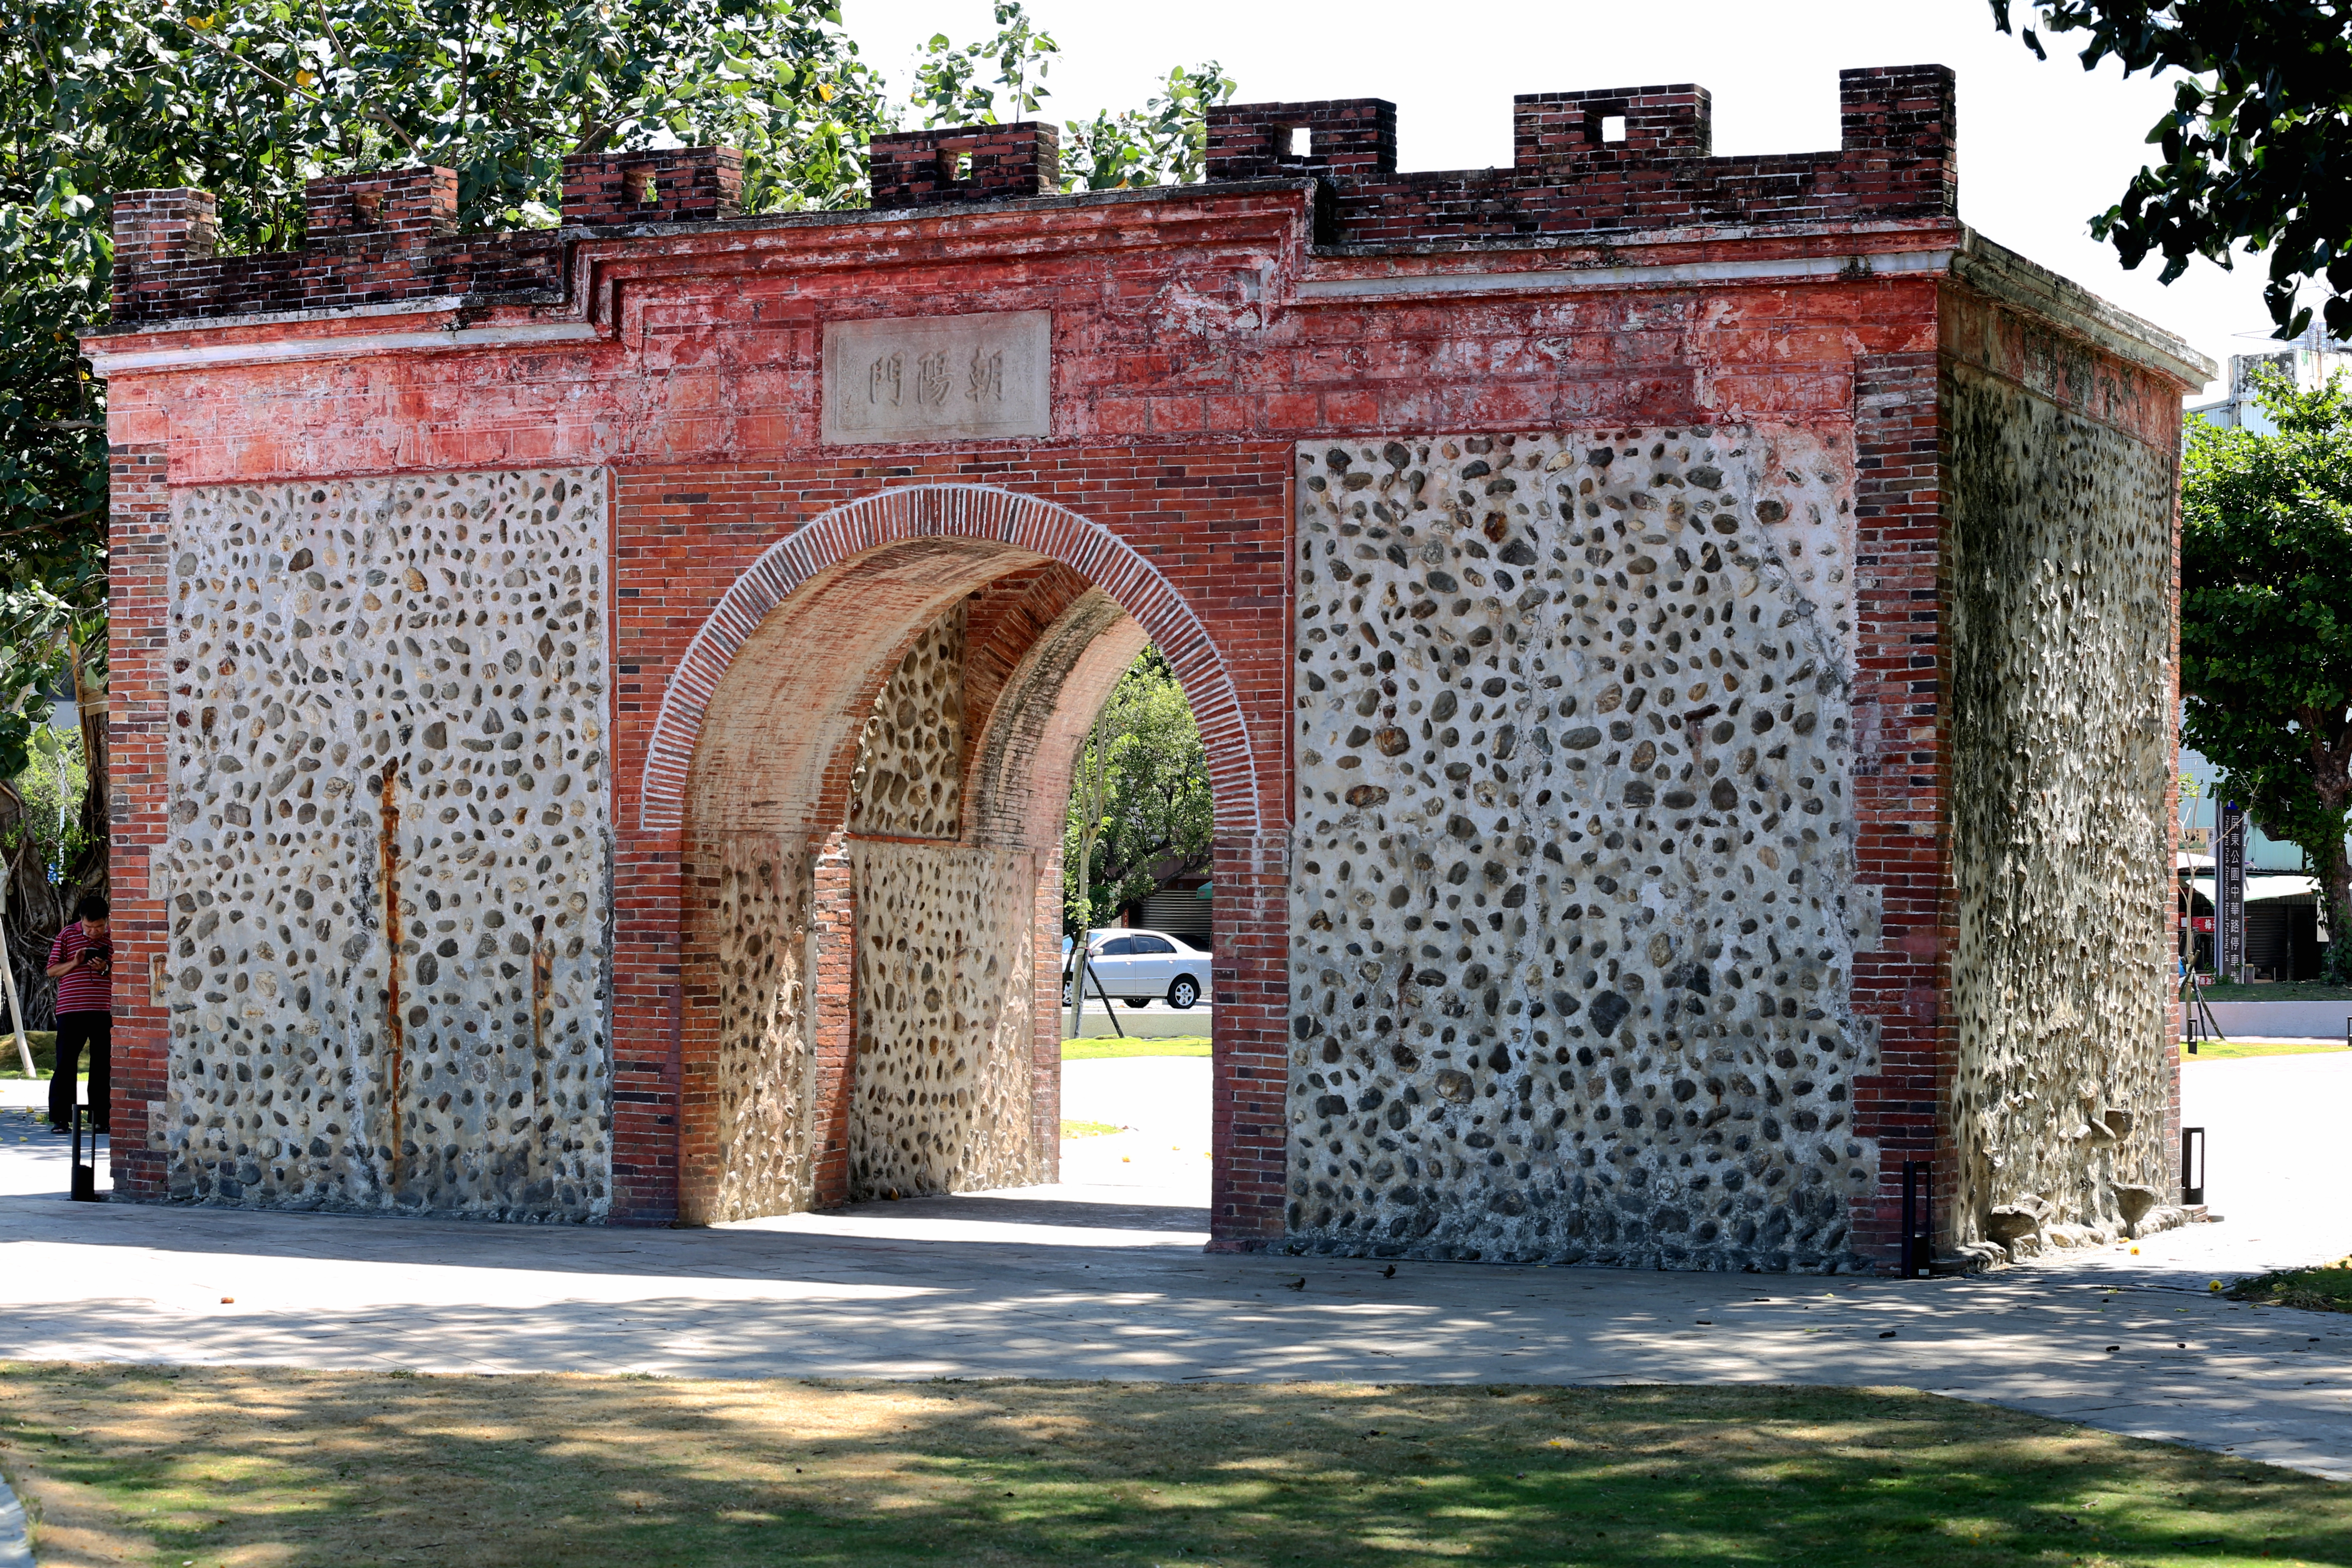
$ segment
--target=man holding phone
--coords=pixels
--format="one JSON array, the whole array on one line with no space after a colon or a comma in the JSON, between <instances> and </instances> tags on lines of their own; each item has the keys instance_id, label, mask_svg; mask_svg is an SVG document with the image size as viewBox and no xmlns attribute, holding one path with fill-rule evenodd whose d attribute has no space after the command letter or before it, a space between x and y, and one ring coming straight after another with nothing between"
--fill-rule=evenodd
<instances>
[{"instance_id":1,"label":"man holding phone","mask_svg":"<svg viewBox=\"0 0 2352 1568\"><path fill-rule=\"evenodd\" d=\"M110 973L112 951L109 931L109 904L104 898L90 894L79 903L76 920L66 926L54 942L46 972L58 982L55 1015L57 1039L49 1096L49 1121L54 1133L69 1134L76 1102L79 1062L85 1045L89 1052L89 1101L92 1125L99 1134L108 1131L110 1088Z\"/></svg>"}]
</instances>

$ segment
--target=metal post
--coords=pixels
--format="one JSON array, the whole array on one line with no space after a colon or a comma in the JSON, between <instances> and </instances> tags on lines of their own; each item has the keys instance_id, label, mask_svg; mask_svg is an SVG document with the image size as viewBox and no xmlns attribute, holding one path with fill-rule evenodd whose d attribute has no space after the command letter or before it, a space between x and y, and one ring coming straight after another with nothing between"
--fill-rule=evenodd
<instances>
[{"instance_id":1,"label":"metal post","mask_svg":"<svg viewBox=\"0 0 2352 1568\"><path fill-rule=\"evenodd\" d=\"M1125 1039L1123 1027L1119 1022L1110 999L1103 989L1098 974L1092 971L1089 963L1081 971L1093 978L1097 996L1101 1000L1107 1016L1112 1023L1116 1037Z\"/></svg>"},{"instance_id":2,"label":"metal post","mask_svg":"<svg viewBox=\"0 0 2352 1568\"><path fill-rule=\"evenodd\" d=\"M2180 1182L2183 1206L2194 1207L2204 1204L2206 1139L2206 1130L2201 1127L2185 1127L2181 1130Z\"/></svg>"},{"instance_id":3,"label":"metal post","mask_svg":"<svg viewBox=\"0 0 2352 1568\"><path fill-rule=\"evenodd\" d=\"M97 1138L94 1129L91 1135L91 1163L86 1166L82 1160L82 1107L77 1095L71 1124L72 1134L70 1200L79 1202L99 1202L95 1186L95 1160Z\"/></svg>"},{"instance_id":4,"label":"metal post","mask_svg":"<svg viewBox=\"0 0 2352 1568\"><path fill-rule=\"evenodd\" d=\"M1904 1161L1903 1166L1903 1220L1900 1271L1904 1278L1925 1278L1932 1272L1932 1195L1929 1161Z\"/></svg>"}]
</instances>

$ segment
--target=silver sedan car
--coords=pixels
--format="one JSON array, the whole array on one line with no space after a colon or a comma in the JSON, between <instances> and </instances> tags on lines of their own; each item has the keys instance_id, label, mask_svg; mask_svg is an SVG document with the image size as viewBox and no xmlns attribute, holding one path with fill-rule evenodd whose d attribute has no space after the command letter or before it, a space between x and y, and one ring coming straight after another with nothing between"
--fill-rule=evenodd
<instances>
[{"instance_id":1,"label":"silver sedan car","mask_svg":"<svg viewBox=\"0 0 2352 1568\"><path fill-rule=\"evenodd\" d=\"M1099 928L1088 934L1088 998L1095 997L1097 981L1103 995L1125 999L1130 1007L1139 1008L1162 996L1175 1009L1190 1009L1201 999L1210 971L1210 953L1188 946L1182 939L1163 933L1129 928ZM1066 942L1063 978L1064 1005L1068 1005L1073 967Z\"/></svg>"}]
</instances>

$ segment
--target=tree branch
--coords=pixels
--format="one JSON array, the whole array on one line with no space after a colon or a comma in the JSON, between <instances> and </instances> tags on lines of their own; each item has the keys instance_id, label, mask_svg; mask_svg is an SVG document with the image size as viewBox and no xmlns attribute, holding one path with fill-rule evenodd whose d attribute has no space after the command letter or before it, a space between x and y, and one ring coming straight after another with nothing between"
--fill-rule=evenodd
<instances>
[{"instance_id":1,"label":"tree branch","mask_svg":"<svg viewBox=\"0 0 2352 1568\"><path fill-rule=\"evenodd\" d=\"M191 36L205 42L229 60L292 93L299 94L325 108L341 109L335 101L279 77L256 63L238 55L225 43L192 26L188 28ZM424 153L418 144L395 120L377 110L367 108L365 112L391 131L408 149L412 155L422 158ZM136 16L126 16L131 22L161 46L170 48L169 43Z\"/></svg>"},{"instance_id":2,"label":"tree branch","mask_svg":"<svg viewBox=\"0 0 2352 1568\"><path fill-rule=\"evenodd\" d=\"M360 73L345 49L330 16L322 6L320 12L321 24L339 58L352 74L356 83ZM421 158L423 154L415 142L396 121L378 111L371 110L371 114L390 129L406 143L412 154Z\"/></svg>"}]
</instances>

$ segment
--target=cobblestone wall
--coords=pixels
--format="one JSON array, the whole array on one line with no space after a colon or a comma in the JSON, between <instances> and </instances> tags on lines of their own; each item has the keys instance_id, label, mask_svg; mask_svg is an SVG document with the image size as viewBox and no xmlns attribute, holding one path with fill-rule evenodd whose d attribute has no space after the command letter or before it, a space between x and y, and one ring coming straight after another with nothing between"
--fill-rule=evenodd
<instances>
[{"instance_id":1,"label":"cobblestone wall","mask_svg":"<svg viewBox=\"0 0 2352 1568\"><path fill-rule=\"evenodd\" d=\"M961 826L961 762L964 743L963 704L966 612L961 605L919 634L880 694L862 735L852 789L850 828L853 832L938 839L957 838Z\"/></svg>"},{"instance_id":2,"label":"cobblestone wall","mask_svg":"<svg viewBox=\"0 0 2352 1568\"><path fill-rule=\"evenodd\" d=\"M1307 443L1298 447L1298 821L1291 898L1293 1016L1289 1228L1294 1247L1419 1255L1812 1269L1849 1267L1848 1207L1870 1196L1877 1154L1850 1126L1849 1082L1874 1068L1874 1035L1850 1010L1853 824L1848 784L1853 610L1850 456L1797 431L1675 429Z\"/></svg>"},{"instance_id":3,"label":"cobblestone wall","mask_svg":"<svg viewBox=\"0 0 2352 1568\"><path fill-rule=\"evenodd\" d=\"M852 862L858 890L857 994L858 1043L851 1126L851 1197L862 1199L1024 1185L1045 1178L1031 1124L1035 862L1026 852L862 841L852 844Z\"/></svg>"},{"instance_id":4,"label":"cobblestone wall","mask_svg":"<svg viewBox=\"0 0 2352 1568\"><path fill-rule=\"evenodd\" d=\"M1981 1239L1990 1208L2037 1197L2051 1207L2048 1224L2119 1225L2118 1184L2170 1189L2165 1133L2172 1042L2165 1004L2172 629L2172 455L1962 366L1947 390L1950 440L1953 873L1959 898L1952 997L1959 1032L1950 1121L1959 1158L1954 1218L1961 1241Z\"/></svg>"},{"instance_id":5,"label":"cobblestone wall","mask_svg":"<svg viewBox=\"0 0 2352 1568\"><path fill-rule=\"evenodd\" d=\"M171 941L163 989L173 1020L163 1144L173 1197L278 1207L403 1207L510 1218L595 1218L608 1206L609 1131L604 486L600 470L576 469L183 489L175 496L170 533L170 835L158 856Z\"/></svg>"},{"instance_id":6,"label":"cobblestone wall","mask_svg":"<svg viewBox=\"0 0 2352 1568\"><path fill-rule=\"evenodd\" d=\"M699 880L709 886L695 937L693 961L710 965L719 993L716 1145L724 1153L708 1220L717 1222L806 1209L814 1198L815 1057L810 1046L808 960L814 866L804 842L791 835L740 833L704 842L693 861Z\"/></svg>"},{"instance_id":7,"label":"cobblestone wall","mask_svg":"<svg viewBox=\"0 0 2352 1568\"><path fill-rule=\"evenodd\" d=\"M966 613L961 605L921 633L877 697L853 778L852 827L851 863L856 892L857 1041L850 1124L850 1194L858 1198L957 1191L1042 1179L1030 1114L1036 862L1026 852L965 847L961 835Z\"/></svg>"}]
</instances>

